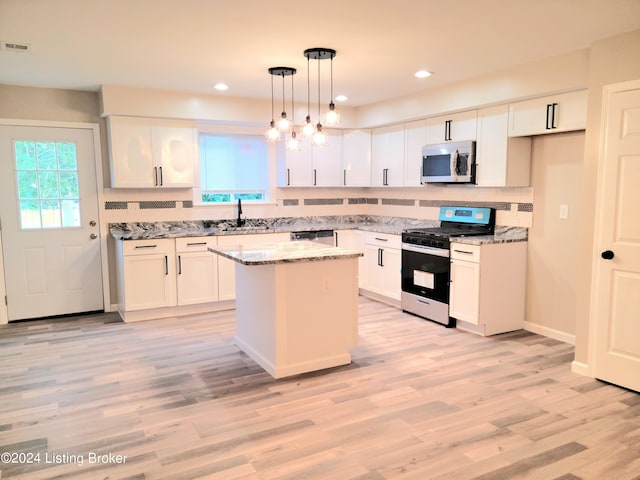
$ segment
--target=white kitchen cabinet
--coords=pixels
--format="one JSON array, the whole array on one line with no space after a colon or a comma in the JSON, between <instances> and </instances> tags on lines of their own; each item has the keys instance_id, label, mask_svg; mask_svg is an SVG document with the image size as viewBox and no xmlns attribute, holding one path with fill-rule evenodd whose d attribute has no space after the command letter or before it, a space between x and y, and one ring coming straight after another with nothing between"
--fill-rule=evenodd
<instances>
[{"instance_id":1,"label":"white kitchen cabinet","mask_svg":"<svg viewBox=\"0 0 640 480\"><path fill-rule=\"evenodd\" d=\"M342 248L353 250L364 253L364 235L362 231L358 230L340 230L335 232L336 246ZM364 264L364 257L358 257L359 286L362 286L365 277Z\"/></svg>"},{"instance_id":2,"label":"white kitchen cabinet","mask_svg":"<svg viewBox=\"0 0 640 480\"><path fill-rule=\"evenodd\" d=\"M586 123L587 99L587 90L576 91L509 104L509 136L525 136L552 133L585 129Z\"/></svg>"},{"instance_id":3,"label":"white kitchen cabinet","mask_svg":"<svg viewBox=\"0 0 640 480\"><path fill-rule=\"evenodd\" d=\"M476 245L452 242L450 246L451 252L451 271L449 315L457 320L456 324L457 328L486 336L521 329L524 321L526 260L526 242L517 242Z\"/></svg>"},{"instance_id":4,"label":"white kitchen cabinet","mask_svg":"<svg viewBox=\"0 0 640 480\"><path fill-rule=\"evenodd\" d=\"M365 234L364 257L364 273L361 285L363 289L395 301L399 301L401 294L401 242L400 235L386 234L369 232Z\"/></svg>"},{"instance_id":5,"label":"white kitchen cabinet","mask_svg":"<svg viewBox=\"0 0 640 480\"><path fill-rule=\"evenodd\" d=\"M207 247L217 245L216 237L208 236L206 237L194 237L176 238L177 299L177 305L187 305L218 301L218 255L209 251Z\"/></svg>"},{"instance_id":6,"label":"white kitchen cabinet","mask_svg":"<svg viewBox=\"0 0 640 480\"><path fill-rule=\"evenodd\" d=\"M176 289L175 244L174 239L154 239L152 240L132 240L120 241L116 242L118 253L118 305L119 311L123 312L171 306L176 306Z\"/></svg>"},{"instance_id":7,"label":"white kitchen cabinet","mask_svg":"<svg viewBox=\"0 0 640 480\"><path fill-rule=\"evenodd\" d=\"M299 150L287 150L283 141L280 145L279 159L282 165L279 169L278 182L278 187L305 187L312 186L313 182L313 173L310 141L305 138L301 138Z\"/></svg>"},{"instance_id":8,"label":"white kitchen cabinet","mask_svg":"<svg viewBox=\"0 0 640 480\"><path fill-rule=\"evenodd\" d=\"M371 186L402 186L404 182L405 135L404 124L378 128L372 130L372 159L371 182Z\"/></svg>"},{"instance_id":9,"label":"white kitchen cabinet","mask_svg":"<svg viewBox=\"0 0 640 480\"><path fill-rule=\"evenodd\" d=\"M343 133L343 173L342 184L346 186L371 186L371 130L348 130Z\"/></svg>"},{"instance_id":10,"label":"white kitchen cabinet","mask_svg":"<svg viewBox=\"0 0 640 480\"><path fill-rule=\"evenodd\" d=\"M509 115L509 105L492 106L478 110L476 154L476 182L478 186L497 187L529 186L530 181L531 147L532 141L531 137L508 137Z\"/></svg>"},{"instance_id":11,"label":"white kitchen cabinet","mask_svg":"<svg viewBox=\"0 0 640 480\"><path fill-rule=\"evenodd\" d=\"M283 233L255 234L225 235L217 237L217 246L244 245L248 246L261 244L272 243L288 242L291 234L282 232ZM218 299L221 301L230 300L234 300L236 295L235 280L235 267L236 263L232 260L220 256L218 259Z\"/></svg>"},{"instance_id":12,"label":"white kitchen cabinet","mask_svg":"<svg viewBox=\"0 0 640 480\"><path fill-rule=\"evenodd\" d=\"M404 186L421 186L422 166L422 148L427 143L426 134L426 120L421 120L405 124L405 175Z\"/></svg>"},{"instance_id":13,"label":"white kitchen cabinet","mask_svg":"<svg viewBox=\"0 0 640 480\"><path fill-rule=\"evenodd\" d=\"M327 144L323 146L314 146L311 148L312 166L312 186L343 186L343 171L342 167L343 161L343 142L342 133L338 130L327 130Z\"/></svg>"},{"instance_id":14,"label":"white kitchen cabinet","mask_svg":"<svg viewBox=\"0 0 640 480\"><path fill-rule=\"evenodd\" d=\"M477 110L466 111L428 118L426 122L427 134L427 144L438 144L452 141L454 142L468 140L476 140L477 118Z\"/></svg>"},{"instance_id":15,"label":"white kitchen cabinet","mask_svg":"<svg viewBox=\"0 0 640 480\"><path fill-rule=\"evenodd\" d=\"M113 188L190 188L194 187L198 152L197 131L191 122L171 121L166 120L111 116L107 120L110 149L111 183Z\"/></svg>"}]
</instances>

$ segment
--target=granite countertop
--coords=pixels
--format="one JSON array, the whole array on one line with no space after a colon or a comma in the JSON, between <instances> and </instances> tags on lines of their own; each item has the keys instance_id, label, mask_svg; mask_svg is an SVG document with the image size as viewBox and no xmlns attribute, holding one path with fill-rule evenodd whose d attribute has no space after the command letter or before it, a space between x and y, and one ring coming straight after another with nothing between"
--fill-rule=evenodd
<instances>
[{"instance_id":1,"label":"granite countertop","mask_svg":"<svg viewBox=\"0 0 640 480\"><path fill-rule=\"evenodd\" d=\"M451 240L453 242L472 245L480 245L502 243L509 243L514 242L527 241L527 229L519 227L496 227L494 235L484 235L464 237L452 237Z\"/></svg>"},{"instance_id":2,"label":"granite countertop","mask_svg":"<svg viewBox=\"0 0 640 480\"><path fill-rule=\"evenodd\" d=\"M251 246L236 245L208 247L208 250L235 261L244 265L259 265L304 262L353 258L364 255L360 252L309 241L298 241L294 242L277 243Z\"/></svg>"},{"instance_id":3,"label":"granite countertop","mask_svg":"<svg viewBox=\"0 0 640 480\"><path fill-rule=\"evenodd\" d=\"M438 227L438 221L393 217L380 217L365 215L349 216L301 217L286 217L262 219L247 219L242 227L235 227L233 221L225 220L198 221L154 222L114 223L109 225L111 235L118 240L141 240L161 238L177 238L182 237L234 235L326 230L357 230L400 235L404 230L411 228ZM479 245L493 243L503 243L527 240L527 229L523 227L510 227L496 226L494 235L470 237L456 237L455 242Z\"/></svg>"}]
</instances>

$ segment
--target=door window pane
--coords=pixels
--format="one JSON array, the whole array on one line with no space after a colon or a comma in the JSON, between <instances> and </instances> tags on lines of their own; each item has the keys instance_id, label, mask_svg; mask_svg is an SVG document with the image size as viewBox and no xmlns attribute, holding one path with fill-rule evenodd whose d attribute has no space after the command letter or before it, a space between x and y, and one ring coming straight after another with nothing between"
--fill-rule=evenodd
<instances>
[{"instance_id":1,"label":"door window pane","mask_svg":"<svg viewBox=\"0 0 640 480\"><path fill-rule=\"evenodd\" d=\"M81 225L79 180L77 170L78 166L76 144L68 142L57 142L29 140L16 140L14 146L19 211L21 229L78 227Z\"/></svg>"}]
</instances>

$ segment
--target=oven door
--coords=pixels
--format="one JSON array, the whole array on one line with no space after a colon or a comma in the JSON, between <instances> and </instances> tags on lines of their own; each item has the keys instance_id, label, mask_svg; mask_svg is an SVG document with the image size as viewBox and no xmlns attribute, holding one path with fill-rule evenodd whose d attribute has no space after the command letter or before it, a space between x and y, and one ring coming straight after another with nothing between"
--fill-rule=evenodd
<instances>
[{"instance_id":1,"label":"oven door","mask_svg":"<svg viewBox=\"0 0 640 480\"><path fill-rule=\"evenodd\" d=\"M449 251L445 249L434 248L403 243L401 255L402 269L402 291L408 293L440 302L448 305L449 299L450 264Z\"/></svg>"}]
</instances>

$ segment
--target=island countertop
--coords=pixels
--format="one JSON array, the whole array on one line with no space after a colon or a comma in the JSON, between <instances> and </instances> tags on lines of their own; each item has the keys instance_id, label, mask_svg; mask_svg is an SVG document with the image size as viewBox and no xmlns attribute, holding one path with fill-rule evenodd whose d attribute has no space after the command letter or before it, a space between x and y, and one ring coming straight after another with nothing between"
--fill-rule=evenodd
<instances>
[{"instance_id":1,"label":"island countertop","mask_svg":"<svg viewBox=\"0 0 640 480\"><path fill-rule=\"evenodd\" d=\"M330 260L353 258L363 256L362 252L327 245L310 241L294 241L296 242L275 243L247 246L241 245L209 246L208 250L244 265L259 265Z\"/></svg>"}]
</instances>

